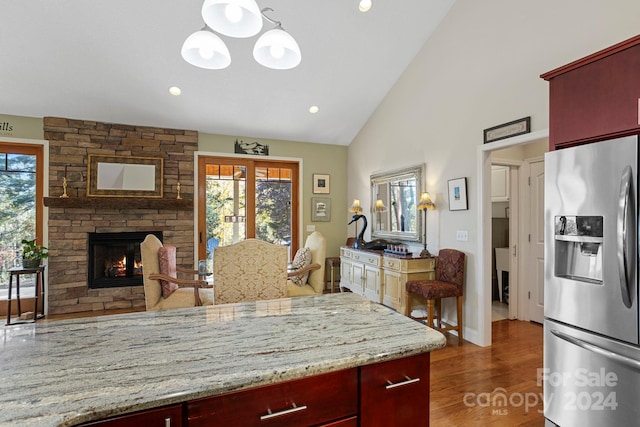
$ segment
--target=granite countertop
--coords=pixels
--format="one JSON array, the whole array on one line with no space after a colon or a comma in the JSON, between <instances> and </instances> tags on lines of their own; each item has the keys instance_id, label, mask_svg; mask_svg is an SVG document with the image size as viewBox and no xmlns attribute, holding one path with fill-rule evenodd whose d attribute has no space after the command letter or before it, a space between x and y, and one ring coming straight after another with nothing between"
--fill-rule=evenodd
<instances>
[{"instance_id":1,"label":"granite countertop","mask_svg":"<svg viewBox=\"0 0 640 427\"><path fill-rule=\"evenodd\" d=\"M434 350L446 345L443 335L388 308L351 293L160 311L144 312L10 326L0 330L0 426L70 426L111 416L223 393L230 391L364 365Z\"/></svg>"}]
</instances>

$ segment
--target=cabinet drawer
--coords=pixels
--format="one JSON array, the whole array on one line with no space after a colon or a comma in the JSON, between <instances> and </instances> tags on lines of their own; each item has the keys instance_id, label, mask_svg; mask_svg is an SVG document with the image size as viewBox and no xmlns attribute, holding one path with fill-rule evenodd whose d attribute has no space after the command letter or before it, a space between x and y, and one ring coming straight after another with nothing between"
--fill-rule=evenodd
<instances>
[{"instance_id":1,"label":"cabinet drawer","mask_svg":"<svg viewBox=\"0 0 640 427\"><path fill-rule=\"evenodd\" d=\"M225 427L233 425L252 426L299 426L325 423L357 414L357 368L319 375L303 379L289 381L192 401L187 404L188 426L216 426Z\"/></svg>"},{"instance_id":2,"label":"cabinet drawer","mask_svg":"<svg viewBox=\"0 0 640 427\"><path fill-rule=\"evenodd\" d=\"M395 270L396 271L400 271L401 265L401 259L385 257L383 259L383 267L387 269Z\"/></svg>"},{"instance_id":3,"label":"cabinet drawer","mask_svg":"<svg viewBox=\"0 0 640 427\"><path fill-rule=\"evenodd\" d=\"M341 248L340 251L340 256L344 258L349 259L352 257L352 251L349 250L344 248Z\"/></svg>"},{"instance_id":4,"label":"cabinet drawer","mask_svg":"<svg viewBox=\"0 0 640 427\"><path fill-rule=\"evenodd\" d=\"M141 426L150 427L182 427L182 405L174 405L172 406L147 410L131 414L124 415L100 421L82 424L82 427L137 427Z\"/></svg>"},{"instance_id":5,"label":"cabinet drawer","mask_svg":"<svg viewBox=\"0 0 640 427\"><path fill-rule=\"evenodd\" d=\"M361 367L361 398L360 427L380 426L409 427L427 427L429 423L429 352L418 355Z\"/></svg>"},{"instance_id":6,"label":"cabinet drawer","mask_svg":"<svg viewBox=\"0 0 640 427\"><path fill-rule=\"evenodd\" d=\"M359 253L353 253L352 260L357 261L374 266L379 266L380 264L380 256L372 255L373 254Z\"/></svg>"}]
</instances>

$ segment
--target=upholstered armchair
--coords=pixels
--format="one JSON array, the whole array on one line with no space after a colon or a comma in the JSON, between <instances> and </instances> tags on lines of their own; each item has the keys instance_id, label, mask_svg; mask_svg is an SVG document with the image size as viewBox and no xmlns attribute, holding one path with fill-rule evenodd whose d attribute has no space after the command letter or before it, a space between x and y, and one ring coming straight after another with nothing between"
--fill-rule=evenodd
<instances>
[{"instance_id":1,"label":"upholstered armchair","mask_svg":"<svg viewBox=\"0 0 640 427\"><path fill-rule=\"evenodd\" d=\"M326 240L320 232L316 231L308 236L304 246L294 258L294 263L301 253L307 248L310 253L310 261L306 266L301 266L296 270L289 273L289 279L287 283L287 297L299 296L320 295L323 293L325 285L325 268L326 246Z\"/></svg>"},{"instance_id":2,"label":"upholstered armchair","mask_svg":"<svg viewBox=\"0 0 640 427\"><path fill-rule=\"evenodd\" d=\"M207 285L205 281L194 279L178 278L177 273L188 274L195 278L197 271L183 268L176 266L175 247L171 246L163 246L162 242L154 235L147 235L145 239L140 245L143 268L143 281L145 296L146 310L159 310L207 305L211 305L213 301L213 291Z\"/></svg>"},{"instance_id":3,"label":"upholstered armchair","mask_svg":"<svg viewBox=\"0 0 640 427\"><path fill-rule=\"evenodd\" d=\"M277 245L255 239L247 239L234 244L215 248L215 255L213 264L214 280L214 303L219 304L282 298L286 296L288 250L286 246Z\"/></svg>"}]
</instances>

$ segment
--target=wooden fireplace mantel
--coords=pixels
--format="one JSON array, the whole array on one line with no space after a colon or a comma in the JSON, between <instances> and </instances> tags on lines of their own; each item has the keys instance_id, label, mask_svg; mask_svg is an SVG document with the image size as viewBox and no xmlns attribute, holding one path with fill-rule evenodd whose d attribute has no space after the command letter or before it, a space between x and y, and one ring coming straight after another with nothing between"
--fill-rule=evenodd
<instances>
[{"instance_id":1,"label":"wooden fireplace mantel","mask_svg":"<svg viewBox=\"0 0 640 427\"><path fill-rule=\"evenodd\" d=\"M193 207L193 199L187 199L144 198L120 197L70 197L66 198L56 197L44 197L44 206L51 207L74 208L90 208L113 209L151 209L174 210L191 210Z\"/></svg>"}]
</instances>

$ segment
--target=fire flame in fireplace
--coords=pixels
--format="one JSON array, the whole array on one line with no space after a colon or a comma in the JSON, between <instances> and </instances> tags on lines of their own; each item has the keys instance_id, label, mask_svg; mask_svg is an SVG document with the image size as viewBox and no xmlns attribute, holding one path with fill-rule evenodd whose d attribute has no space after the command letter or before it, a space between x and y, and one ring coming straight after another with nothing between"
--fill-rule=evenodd
<instances>
[{"instance_id":1,"label":"fire flame in fireplace","mask_svg":"<svg viewBox=\"0 0 640 427\"><path fill-rule=\"evenodd\" d=\"M115 278L120 277L126 277L127 262L127 258L125 254L122 259L116 260L106 263L105 273L105 277ZM142 262L134 260L134 264L133 275L142 275Z\"/></svg>"}]
</instances>

